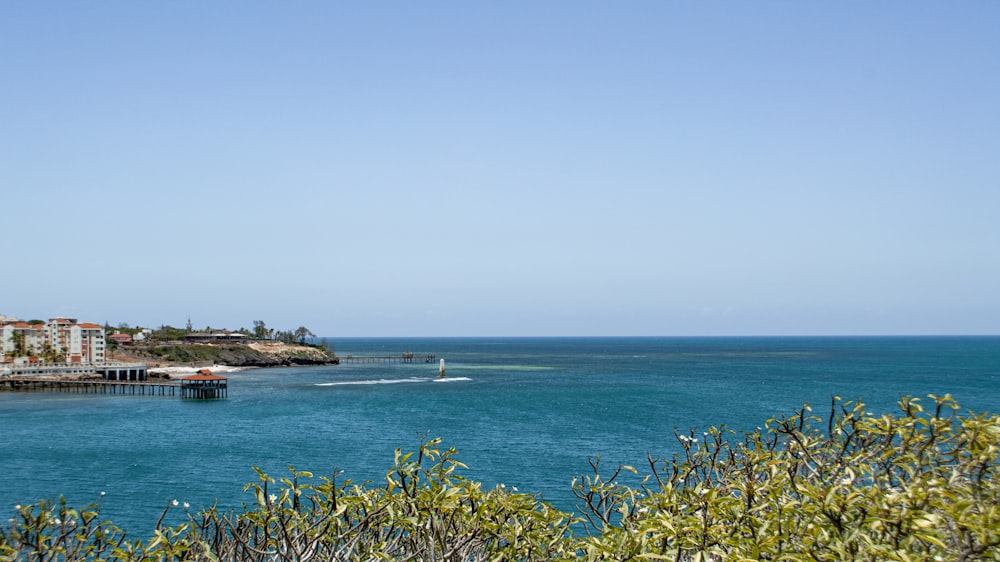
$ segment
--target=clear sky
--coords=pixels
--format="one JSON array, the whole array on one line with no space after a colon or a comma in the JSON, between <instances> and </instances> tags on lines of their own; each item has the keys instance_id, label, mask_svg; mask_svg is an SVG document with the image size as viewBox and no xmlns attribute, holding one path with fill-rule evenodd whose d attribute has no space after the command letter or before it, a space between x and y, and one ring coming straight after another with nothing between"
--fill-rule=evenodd
<instances>
[{"instance_id":1,"label":"clear sky","mask_svg":"<svg viewBox=\"0 0 1000 562\"><path fill-rule=\"evenodd\" d=\"M555 1L455 2L3 2L0 16L0 313L29 319L68 316L103 324L248 327L258 319L279 330L304 326L323 336L1000 334L1000 3L994 1L692 2L618 2Z\"/></svg>"}]
</instances>

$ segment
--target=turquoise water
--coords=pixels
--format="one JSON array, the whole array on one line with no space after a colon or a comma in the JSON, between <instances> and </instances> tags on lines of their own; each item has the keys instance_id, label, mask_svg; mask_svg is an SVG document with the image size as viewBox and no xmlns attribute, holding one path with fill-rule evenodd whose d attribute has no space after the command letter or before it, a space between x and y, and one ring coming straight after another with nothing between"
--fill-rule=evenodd
<instances>
[{"instance_id":1,"label":"turquoise water","mask_svg":"<svg viewBox=\"0 0 1000 562\"><path fill-rule=\"evenodd\" d=\"M0 393L0 516L7 518L14 505L65 495L72 504L96 501L104 490L104 515L141 537L147 536L163 508L174 498L200 508L216 502L228 508L250 500L241 487L255 478L252 464L281 477L290 465L322 475L338 468L355 481L382 479L397 447L412 451L422 436L442 437L446 445L458 448L468 476L490 485L502 483L539 494L566 510L573 507L569 481L588 469L588 458L600 454L604 463L644 466L647 453L667 457L676 450L672 431L722 424L749 431L777 413L787 413L808 401L824 412L832 395L864 400L874 411L891 411L901 395L952 394L967 410L1000 412L1000 337L929 338L733 338L329 339L341 356L411 352L447 359L447 380L436 381L438 364L362 365L252 370L231 374L228 401L199 402L167 397ZM180 520L177 511L167 521Z\"/></svg>"}]
</instances>

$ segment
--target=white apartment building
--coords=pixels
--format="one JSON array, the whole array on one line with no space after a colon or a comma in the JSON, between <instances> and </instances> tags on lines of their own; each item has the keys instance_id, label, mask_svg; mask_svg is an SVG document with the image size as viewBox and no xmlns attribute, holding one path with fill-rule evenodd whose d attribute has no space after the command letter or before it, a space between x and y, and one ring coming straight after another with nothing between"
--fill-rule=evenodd
<instances>
[{"instance_id":1,"label":"white apartment building","mask_svg":"<svg viewBox=\"0 0 1000 562\"><path fill-rule=\"evenodd\" d=\"M0 324L0 361L9 362L32 355L40 356L48 349L63 355L65 362L79 364L99 364L105 362L106 343L103 329L100 325L91 323L80 323L75 319L55 318L44 324L30 324L20 321L13 322L8 319ZM19 353L18 339L23 341L23 353Z\"/></svg>"},{"instance_id":2,"label":"white apartment building","mask_svg":"<svg viewBox=\"0 0 1000 562\"><path fill-rule=\"evenodd\" d=\"M27 354L41 354L44 348L43 325L31 324L23 322L14 322L0 326L0 346L5 360L10 360L18 354L18 340L23 342L22 349Z\"/></svg>"}]
</instances>

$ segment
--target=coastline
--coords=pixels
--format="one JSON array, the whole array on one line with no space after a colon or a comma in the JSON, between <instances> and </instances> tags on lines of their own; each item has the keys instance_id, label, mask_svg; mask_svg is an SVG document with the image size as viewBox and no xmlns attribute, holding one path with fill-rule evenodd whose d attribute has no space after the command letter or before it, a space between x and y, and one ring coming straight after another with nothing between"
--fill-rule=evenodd
<instances>
[{"instance_id":1,"label":"coastline","mask_svg":"<svg viewBox=\"0 0 1000 562\"><path fill-rule=\"evenodd\" d=\"M171 380L178 379L195 374L202 369L207 369L216 375L238 372L256 367L233 366L212 364L214 365L201 367L183 366L160 366L147 368L147 371L150 375L165 376Z\"/></svg>"},{"instance_id":2,"label":"coastline","mask_svg":"<svg viewBox=\"0 0 1000 562\"><path fill-rule=\"evenodd\" d=\"M340 359L328 351L316 347L272 341L263 342L235 343L212 343L132 344L116 348L115 356L145 363L150 374L156 377L177 378L194 374L201 369L210 369L216 374L230 373L249 368L281 367L338 364Z\"/></svg>"},{"instance_id":3,"label":"coastline","mask_svg":"<svg viewBox=\"0 0 1000 562\"><path fill-rule=\"evenodd\" d=\"M241 486L256 479L251 465L273 475L285 475L289 465L323 474L331 467L340 467L355 482L385 478L379 459L392 459L393 452L427 432L458 448L471 478L537 492L566 509L576 504L566 487L571 478L588 470L587 456L600 453L603 464L643 464L648 452L669 457L674 451L666 442L676 428L702 430L713 423L751 432L768 417L810 402L818 412L829 406L832 394L863 400L873 412L894 413L900 395L951 394L966 410L995 411L1000 399L996 365L1000 364L1000 337L992 338L749 338L703 339L681 338L552 338L356 339L340 346L343 357L383 354L390 349L432 350L447 361L449 377L467 376L471 382L317 386L324 383L433 378L438 365L383 365L282 369L274 376L258 370L230 375L228 401L207 403L167 399L96 399L92 396L0 393L0 417L7 454L0 456L0 506L65 494L70 503L84 505L106 490L104 515L136 536L149 536L167 501L173 498L201 507L238 508L243 501L253 501ZM184 511L169 513L183 524ZM224 362L194 364L203 367Z\"/></svg>"}]
</instances>

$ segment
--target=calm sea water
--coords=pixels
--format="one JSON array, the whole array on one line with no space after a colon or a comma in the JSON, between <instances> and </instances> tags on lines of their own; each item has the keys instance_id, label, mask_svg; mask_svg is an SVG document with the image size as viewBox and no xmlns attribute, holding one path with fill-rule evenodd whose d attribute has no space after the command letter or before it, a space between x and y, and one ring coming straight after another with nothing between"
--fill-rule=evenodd
<instances>
[{"instance_id":1,"label":"calm sea water","mask_svg":"<svg viewBox=\"0 0 1000 562\"><path fill-rule=\"evenodd\" d=\"M397 354L406 351L447 359L447 380L436 381L438 364L362 365L254 370L230 374L229 400L204 402L158 397L23 393L0 393L0 516L7 518L15 505L63 495L78 506L103 497L104 515L139 537L147 537L161 511L173 498L199 509L215 502L230 508L252 499L241 488L254 479L253 464L280 478L290 465L324 475L339 467L354 481L381 480L391 465L394 449L414 450L421 436L442 437L469 467L465 474L490 486L499 483L537 493L564 509L573 509L570 480L588 469L588 458L601 454L603 464L645 465L646 454L668 457L677 450L672 431L722 424L737 430L751 430L775 414L787 413L807 402L824 411L832 395L863 400L874 412L892 411L901 395L952 394L966 410L1000 412L1000 337L918 338L676 338L332 339L338 355Z\"/></svg>"}]
</instances>

